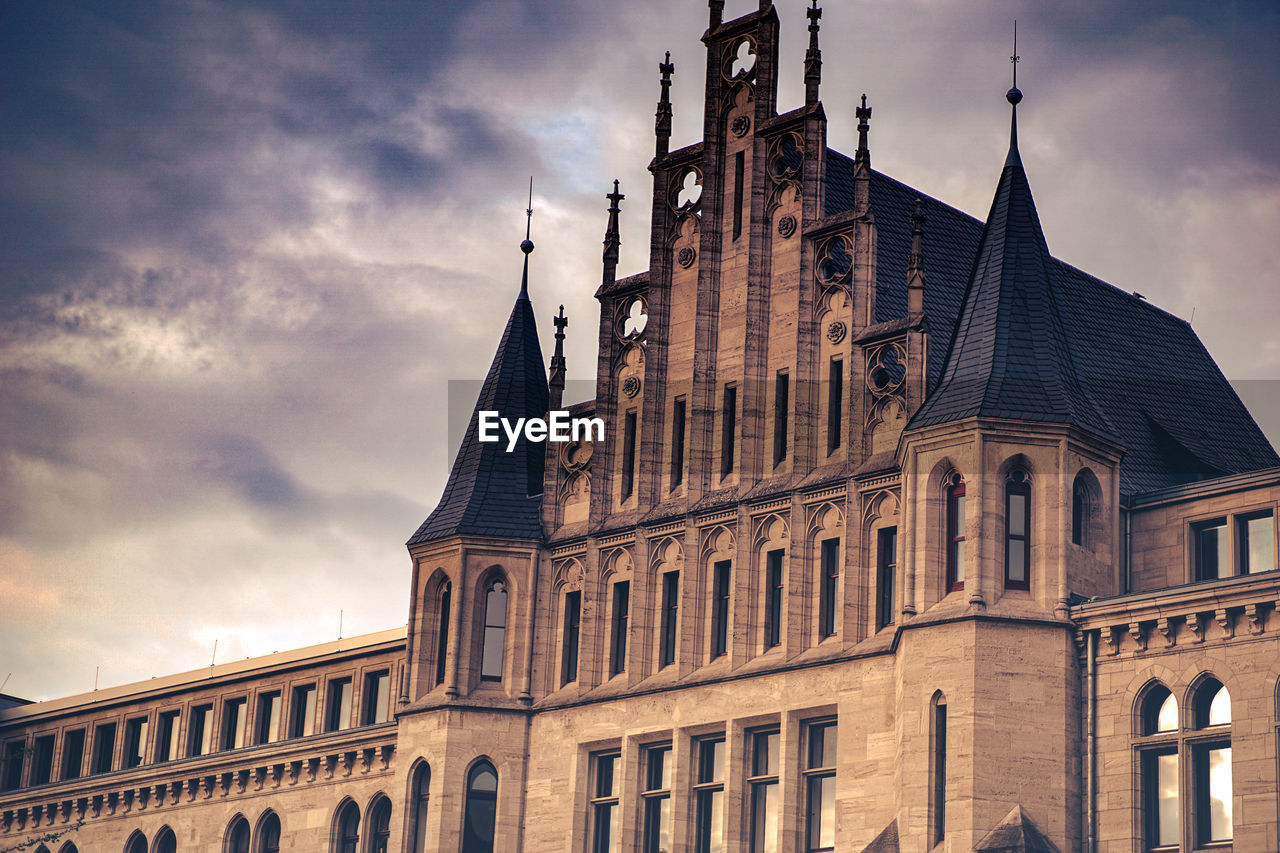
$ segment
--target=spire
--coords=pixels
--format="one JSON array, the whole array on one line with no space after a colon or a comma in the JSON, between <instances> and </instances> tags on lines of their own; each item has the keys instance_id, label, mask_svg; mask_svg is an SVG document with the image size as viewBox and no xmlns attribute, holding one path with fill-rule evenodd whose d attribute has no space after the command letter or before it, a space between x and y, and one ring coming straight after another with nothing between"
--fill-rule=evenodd
<instances>
[{"instance_id":1,"label":"spire","mask_svg":"<svg viewBox=\"0 0 1280 853\"><path fill-rule=\"evenodd\" d=\"M855 163L864 163L866 167L870 169L870 154L868 145L869 121L872 114L872 108L868 106L865 92L861 97L861 105L855 109L855 115L858 120L858 145L855 155Z\"/></svg>"},{"instance_id":2,"label":"spire","mask_svg":"<svg viewBox=\"0 0 1280 853\"><path fill-rule=\"evenodd\" d=\"M565 336L565 328L570 324L564 313L564 305L559 305L559 313L552 321L556 329L554 353L550 362L549 377L549 411L555 411L561 408L566 377L566 364L563 347Z\"/></svg>"},{"instance_id":3,"label":"spire","mask_svg":"<svg viewBox=\"0 0 1280 853\"><path fill-rule=\"evenodd\" d=\"M616 277L616 269L619 257L620 236L619 231L619 202L626 197L619 192L619 181L615 178L613 192L605 196L611 203L608 211L609 215L604 240L603 263L603 285L607 286L613 283Z\"/></svg>"},{"instance_id":4,"label":"spire","mask_svg":"<svg viewBox=\"0 0 1280 853\"><path fill-rule=\"evenodd\" d=\"M671 61L671 55L668 50L665 55L665 60L659 64L661 78L660 83L660 98L657 105L655 126L656 138L656 155L663 158L668 152L672 126L672 111L670 96L671 77L675 69L674 65Z\"/></svg>"},{"instance_id":5,"label":"spire","mask_svg":"<svg viewBox=\"0 0 1280 853\"><path fill-rule=\"evenodd\" d=\"M917 197L914 211L910 216L912 242L908 265L908 314L918 314L923 312L924 280L924 258L922 250L923 227L927 218L922 209L922 200Z\"/></svg>"},{"instance_id":6,"label":"spire","mask_svg":"<svg viewBox=\"0 0 1280 853\"><path fill-rule=\"evenodd\" d=\"M523 273L519 298L528 301L528 275L529 255L534 251L534 245L530 238L531 232L532 198L533 179L531 175L529 187L529 199L527 211L526 236L519 246L524 256Z\"/></svg>"},{"instance_id":7,"label":"spire","mask_svg":"<svg viewBox=\"0 0 1280 853\"><path fill-rule=\"evenodd\" d=\"M541 539L540 499L544 468L544 445L521 437L509 453L502 427L489 431L500 440L480 442L479 413L492 412L514 424L518 418L545 417L549 406L547 375L528 291L528 258L534 247L530 237L532 209L532 183L531 179L526 237L520 246L524 259L521 287L475 405L439 503L407 543L411 546L456 535L474 535L529 539Z\"/></svg>"},{"instance_id":8,"label":"spire","mask_svg":"<svg viewBox=\"0 0 1280 853\"><path fill-rule=\"evenodd\" d=\"M986 417L1073 425L1107 439L1114 434L1102 414L1085 393L1076 370L1059 308L1055 274L1015 138L1011 145L984 229L971 277L939 384L912 418L908 428L917 428L975 417Z\"/></svg>"},{"instance_id":9,"label":"spire","mask_svg":"<svg viewBox=\"0 0 1280 853\"><path fill-rule=\"evenodd\" d=\"M861 104L854 110L858 121L859 140L854 159L854 210L860 215L868 215L870 208L870 195L871 161L868 144L869 122L873 109L868 106L865 92L861 97Z\"/></svg>"},{"instance_id":10,"label":"spire","mask_svg":"<svg viewBox=\"0 0 1280 853\"><path fill-rule=\"evenodd\" d=\"M818 102L822 63L819 45L819 23L823 11L817 6L817 0L812 0L811 8L806 12L809 22L808 28L810 35L809 47L806 52L804 77L806 90L806 106L813 106Z\"/></svg>"}]
</instances>

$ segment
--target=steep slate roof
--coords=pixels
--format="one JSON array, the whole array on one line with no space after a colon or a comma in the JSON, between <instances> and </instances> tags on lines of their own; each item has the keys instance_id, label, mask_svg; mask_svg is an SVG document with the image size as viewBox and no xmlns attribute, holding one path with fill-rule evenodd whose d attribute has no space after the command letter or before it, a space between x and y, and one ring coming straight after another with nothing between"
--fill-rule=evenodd
<instances>
[{"instance_id":1,"label":"steep slate roof","mask_svg":"<svg viewBox=\"0 0 1280 853\"><path fill-rule=\"evenodd\" d=\"M1114 434L1081 386L1063 327L1050 268L1050 257L1017 146L1015 122L1008 153L983 234L941 379L908 424L911 429L977 417L987 417L1073 425L1105 438Z\"/></svg>"},{"instance_id":2,"label":"steep slate roof","mask_svg":"<svg viewBox=\"0 0 1280 853\"><path fill-rule=\"evenodd\" d=\"M540 502L545 446L520 438L512 452L506 453L507 439L500 427L501 441L480 443L478 413L483 410L496 411L513 422L516 418L545 417L549 406L547 374L540 347L533 310L527 294L528 259L526 253L524 281L483 384L439 504L408 541L409 546L454 535L467 535L541 539Z\"/></svg>"},{"instance_id":3,"label":"steep slate roof","mask_svg":"<svg viewBox=\"0 0 1280 853\"><path fill-rule=\"evenodd\" d=\"M1125 496L1208 477L1280 466L1280 460L1187 322L1056 259L1049 258L1046 267L1061 326L1080 386L1098 411L1104 413L1109 435L1126 449L1121 466L1121 490ZM925 315L932 337L927 368L930 391L937 389L947 362L947 355L982 240L984 223L882 173L871 171L870 201L876 229L876 320L883 322L906 314L907 267L911 241L909 218L918 197L928 218L924 227ZM853 208L853 160L828 148L826 162L826 212L828 216Z\"/></svg>"}]
</instances>

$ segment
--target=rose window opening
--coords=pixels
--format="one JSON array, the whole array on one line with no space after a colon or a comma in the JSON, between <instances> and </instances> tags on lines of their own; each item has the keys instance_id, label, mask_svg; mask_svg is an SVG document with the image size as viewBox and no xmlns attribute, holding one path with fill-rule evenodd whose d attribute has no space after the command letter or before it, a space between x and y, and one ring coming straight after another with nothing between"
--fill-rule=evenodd
<instances>
[{"instance_id":1,"label":"rose window opening","mask_svg":"<svg viewBox=\"0 0 1280 853\"><path fill-rule=\"evenodd\" d=\"M842 283L848 279L853 263L853 259L846 241L842 238L836 238L829 243L819 265L819 274L823 282L829 285Z\"/></svg>"},{"instance_id":2,"label":"rose window opening","mask_svg":"<svg viewBox=\"0 0 1280 853\"><path fill-rule=\"evenodd\" d=\"M803 150L801 142L795 134L784 135L776 147L771 166L771 170L775 179L781 179L793 177L799 172L803 159Z\"/></svg>"},{"instance_id":3,"label":"rose window opening","mask_svg":"<svg viewBox=\"0 0 1280 853\"><path fill-rule=\"evenodd\" d=\"M756 57L755 46L751 40L744 38L737 45L732 52L728 67L728 76L730 80L746 77L754 71L756 63Z\"/></svg>"},{"instance_id":4,"label":"rose window opening","mask_svg":"<svg viewBox=\"0 0 1280 853\"><path fill-rule=\"evenodd\" d=\"M878 394L888 393L900 387L905 378L906 367L902 360L902 354L897 346L886 346L878 351L873 357L868 374L868 379L872 390Z\"/></svg>"},{"instance_id":5,"label":"rose window opening","mask_svg":"<svg viewBox=\"0 0 1280 853\"><path fill-rule=\"evenodd\" d=\"M622 321L622 329L623 337L629 339L638 338L644 331L648 322L647 308L643 300L637 297L628 304L625 310Z\"/></svg>"},{"instance_id":6,"label":"rose window opening","mask_svg":"<svg viewBox=\"0 0 1280 853\"><path fill-rule=\"evenodd\" d=\"M702 191L701 176L695 169L688 169L681 179L679 188L677 189L676 208L680 210L693 207L698 204Z\"/></svg>"}]
</instances>

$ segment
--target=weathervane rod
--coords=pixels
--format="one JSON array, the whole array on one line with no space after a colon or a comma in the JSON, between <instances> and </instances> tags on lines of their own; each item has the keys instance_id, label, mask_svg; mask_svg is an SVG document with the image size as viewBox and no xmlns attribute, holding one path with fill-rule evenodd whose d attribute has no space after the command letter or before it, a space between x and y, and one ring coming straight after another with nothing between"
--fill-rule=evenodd
<instances>
[{"instance_id":1,"label":"weathervane rod","mask_svg":"<svg viewBox=\"0 0 1280 853\"><path fill-rule=\"evenodd\" d=\"M1015 18L1013 30L1013 52L1010 58L1013 68L1013 87L1017 88L1016 78L1017 64L1020 60L1017 50L1017 23Z\"/></svg>"},{"instance_id":2,"label":"weathervane rod","mask_svg":"<svg viewBox=\"0 0 1280 853\"><path fill-rule=\"evenodd\" d=\"M531 176L529 186L529 198L528 207L526 211L527 217L526 240L530 240L531 230L532 203L533 175Z\"/></svg>"}]
</instances>

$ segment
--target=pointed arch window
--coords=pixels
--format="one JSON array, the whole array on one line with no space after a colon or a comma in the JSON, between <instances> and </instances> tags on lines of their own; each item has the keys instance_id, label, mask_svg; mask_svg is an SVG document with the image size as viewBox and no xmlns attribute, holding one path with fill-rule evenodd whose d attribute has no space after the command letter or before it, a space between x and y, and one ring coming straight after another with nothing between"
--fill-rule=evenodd
<instances>
[{"instance_id":1,"label":"pointed arch window","mask_svg":"<svg viewBox=\"0 0 1280 853\"><path fill-rule=\"evenodd\" d=\"M281 827L280 818L271 811L262 821L259 833L259 841L257 853L278 853L281 849Z\"/></svg>"},{"instance_id":2,"label":"pointed arch window","mask_svg":"<svg viewBox=\"0 0 1280 853\"><path fill-rule=\"evenodd\" d=\"M389 846L391 812L392 806L390 800L384 796L379 798L369 812L368 829L368 853L387 853Z\"/></svg>"},{"instance_id":3,"label":"pointed arch window","mask_svg":"<svg viewBox=\"0 0 1280 853\"><path fill-rule=\"evenodd\" d=\"M250 827L246 819L238 815L231 824L227 837L226 853L250 853Z\"/></svg>"},{"instance_id":4,"label":"pointed arch window","mask_svg":"<svg viewBox=\"0 0 1280 853\"><path fill-rule=\"evenodd\" d=\"M152 846L152 853L176 853L177 849L176 836L172 829L164 827L157 836L155 841Z\"/></svg>"},{"instance_id":5,"label":"pointed arch window","mask_svg":"<svg viewBox=\"0 0 1280 853\"><path fill-rule=\"evenodd\" d=\"M465 807L462 853L494 853L494 832L496 816L496 801L498 777L493 765L487 761L481 761L468 773Z\"/></svg>"},{"instance_id":6,"label":"pointed arch window","mask_svg":"<svg viewBox=\"0 0 1280 853\"><path fill-rule=\"evenodd\" d=\"M437 686L444 683L446 675L446 665L450 619L451 599L451 582L447 581L443 585L439 598L435 669L435 682Z\"/></svg>"},{"instance_id":7,"label":"pointed arch window","mask_svg":"<svg viewBox=\"0 0 1280 853\"><path fill-rule=\"evenodd\" d=\"M140 831L136 831L130 838L125 848L125 853L147 853L148 850L146 837Z\"/></svg>"},{"instance_id":8,"label":"pointed arch window","mask_svg":"<svg viewBox=\"0 0 1280 853\"><path fill-rule=\"evenodd\" d=\"M354 802L348 801L342 808L339 814L334 849L335 853L359 853L359 836L360 814L358 806Z\"/></svg>"},{"instance_id":9,"label":"pointed arch window","mask_svg":"<svg viewBox=\"0 0 1280 853\"><path fill-rule=\"evenodd\" d=\"M1072 529L1071 538L1074 545L1088 547L1088 520L1091 510L1089 490L1082 473L1077 475L1073 483L1072 498Z\"/></svg>"},{"instance_id":10,"label":"pointed arch window","mask_svg":"<svg viewBox=\"0 0 1280 853\"><path fill-rule=\"evenodd\" d=\"M951 477L946 493L946 535L947 539L946 568L946 587L948 592L963 590L965 581L965 540L966 524L965 483L958 473Z\"/></svg>"},{"instance_id":11,"label":"pointed arch window","mask_svg":"<svg viewBox=\"0 0 1280 853\"><path fill-rule=\"evenodd\" d=\"M411 853L427 853L427 820L431 774L429 765L423 762L416 768L413 778L411 800L411 817L412 821L411 834L412 844Z\"/></svg>"},{"instance_id":12,"label":"pointed arch window","mask_svg":"<svg viewBox=\"0 0 1280 853\"><path fill-rule=\"evenodd\" d=\"M1031 492L1026 473L1015 469L1005 483L1005 589L1029 590L1030 554L1030 514Z\"/></svg>"},{"instance_id":13,"label":"pointed arch window","mask_svg":"<svg viewBox=\"0 0 1280 853\"><path fill-rule=\"evenodd\" d=\"M501 681L503 674L503 664L507 616L508 594L505 581L501 578L495 578L488 584L485 594L481 665L481 680L486 681Z\"/></svg>"},{"instance_id":14,"label":"pointed arch window","mask_svg":"<svg viewBox=\"0 0 1280 853\"><path fill-rule=\"evenodd\" d=\"M1212 679L1205 682L1197 692L1194 706L1196 728L1203 733L1215 732L1219 736L1192 743L1190 751L1192 775L1194 832L1197 846L1231 841L1233 836L1233 797L1230 696L1224 685Z\"/></svg>"}]
</instances>

